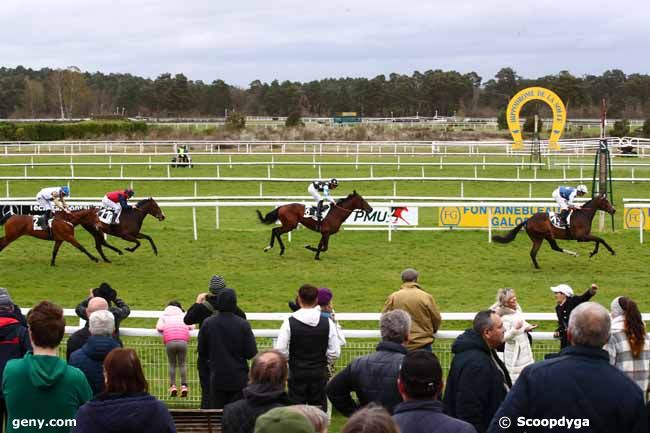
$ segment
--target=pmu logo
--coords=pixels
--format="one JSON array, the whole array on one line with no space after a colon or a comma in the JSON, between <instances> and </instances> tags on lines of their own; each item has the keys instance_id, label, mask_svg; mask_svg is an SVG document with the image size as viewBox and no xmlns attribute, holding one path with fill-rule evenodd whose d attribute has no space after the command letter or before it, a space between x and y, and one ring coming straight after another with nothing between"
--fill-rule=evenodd
<instances>
[{"instance_id":1,"label":"pmu logo","mask_svg":"<svg viewBox=\"0 0 650 433\"><path fill-rule=\"evenodd\" d=\"M440 211L440 220L443 225L460 225L461 215L460 208L456 207L443 207Z\"/></svg>"},{"instance_id":2,"label":"pmu logo","mask_svg":"<svg viewBox=\"0 0 650 433\"><path fill-rule=\"evenodd\" d=\"M391 217L393 218L392 223L395 224L400 220L404 221L407 225L408 225L412 224L404 217L409 215L404 215L404 214L408 214L408 208L406 207L394 207L392 208L391 209Z\"/></svg>"}]
</instances>

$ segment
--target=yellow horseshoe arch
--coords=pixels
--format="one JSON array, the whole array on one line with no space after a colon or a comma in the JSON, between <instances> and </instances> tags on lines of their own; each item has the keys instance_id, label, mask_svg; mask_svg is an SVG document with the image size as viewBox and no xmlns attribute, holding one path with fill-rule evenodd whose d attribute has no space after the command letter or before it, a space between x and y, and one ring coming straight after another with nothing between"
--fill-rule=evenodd
<instances>
[{"instance_id":1,"label":"yellow horseshoe arch","mask_svg":"<svg viewBox=\"0 0 650 433\"><path fill-rule=\"evenodd\" d=\"M544 102L551 108L553 117L551 133L549 139L549 145L552 150L559 150L560 148L558 141L564 130L566 122L566 110L562 101L558 95L552 91L548 89L540 87L529 87L518 92L509 102L506 113L506 117L509 129L513 138L514 143L512 148L515 150L523 148L523 141L520 120L520 111L525 104L533 100L539 100Z\"/></svg>"}]
</instances>

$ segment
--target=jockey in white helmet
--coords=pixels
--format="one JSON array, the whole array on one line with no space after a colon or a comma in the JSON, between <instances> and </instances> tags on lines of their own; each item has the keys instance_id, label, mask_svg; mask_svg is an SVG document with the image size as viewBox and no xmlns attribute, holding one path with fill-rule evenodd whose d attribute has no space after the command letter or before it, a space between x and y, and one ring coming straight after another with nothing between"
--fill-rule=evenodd
<instances>
[{"instance_id":1,"label":"jockey in white helmet","mask_svg":"<svg viewBox=\"0 0 650 433\"><path fill-rule=\"evenodd\" d=\"M570 209L578 209L581 207L574 203L575 197L581 197L588 193L588 188L582 184L575 188L568 186L560 186L553 191L552 195L561 210L560 214L560 218L563 225L568 228L567 225L567 219Z\"/></svg>"}]
</instances>

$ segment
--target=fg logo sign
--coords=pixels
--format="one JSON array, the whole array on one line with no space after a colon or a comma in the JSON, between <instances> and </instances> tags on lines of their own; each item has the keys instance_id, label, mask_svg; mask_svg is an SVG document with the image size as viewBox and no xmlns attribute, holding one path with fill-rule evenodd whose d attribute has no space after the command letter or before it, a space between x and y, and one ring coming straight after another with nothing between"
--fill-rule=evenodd
<instances>
[{"instance_id":1,"label":"fg logo sign","mask_svg":"<svg viewBox=\"0 0 650 433\"><path fill-rule=\"evenodd\" d=\"M460 224L461 218L461 213L460 208L454 207L444 207L440 209L439 214L440 224L448 226L455 226Z\"/></svg>"}]
</instances>

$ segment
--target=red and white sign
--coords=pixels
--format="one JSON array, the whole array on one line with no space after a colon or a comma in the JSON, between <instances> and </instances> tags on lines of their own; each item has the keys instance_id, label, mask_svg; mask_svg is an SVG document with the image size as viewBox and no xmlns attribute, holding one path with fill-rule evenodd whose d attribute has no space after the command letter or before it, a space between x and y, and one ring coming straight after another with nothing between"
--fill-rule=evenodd
<instances>
[{"instance_id":1,"label":"red and white sign","mask_svg":"<svg viewBox=\"0 0 650 433\"><path fill-rule=\"evenodd\" d=\"M344 223L346 225L366 225L383 226L387 225L406 226L418 226L418 207L377 207L369 214L362 210L354 210Z\"/></svg>"}]
</instances>

